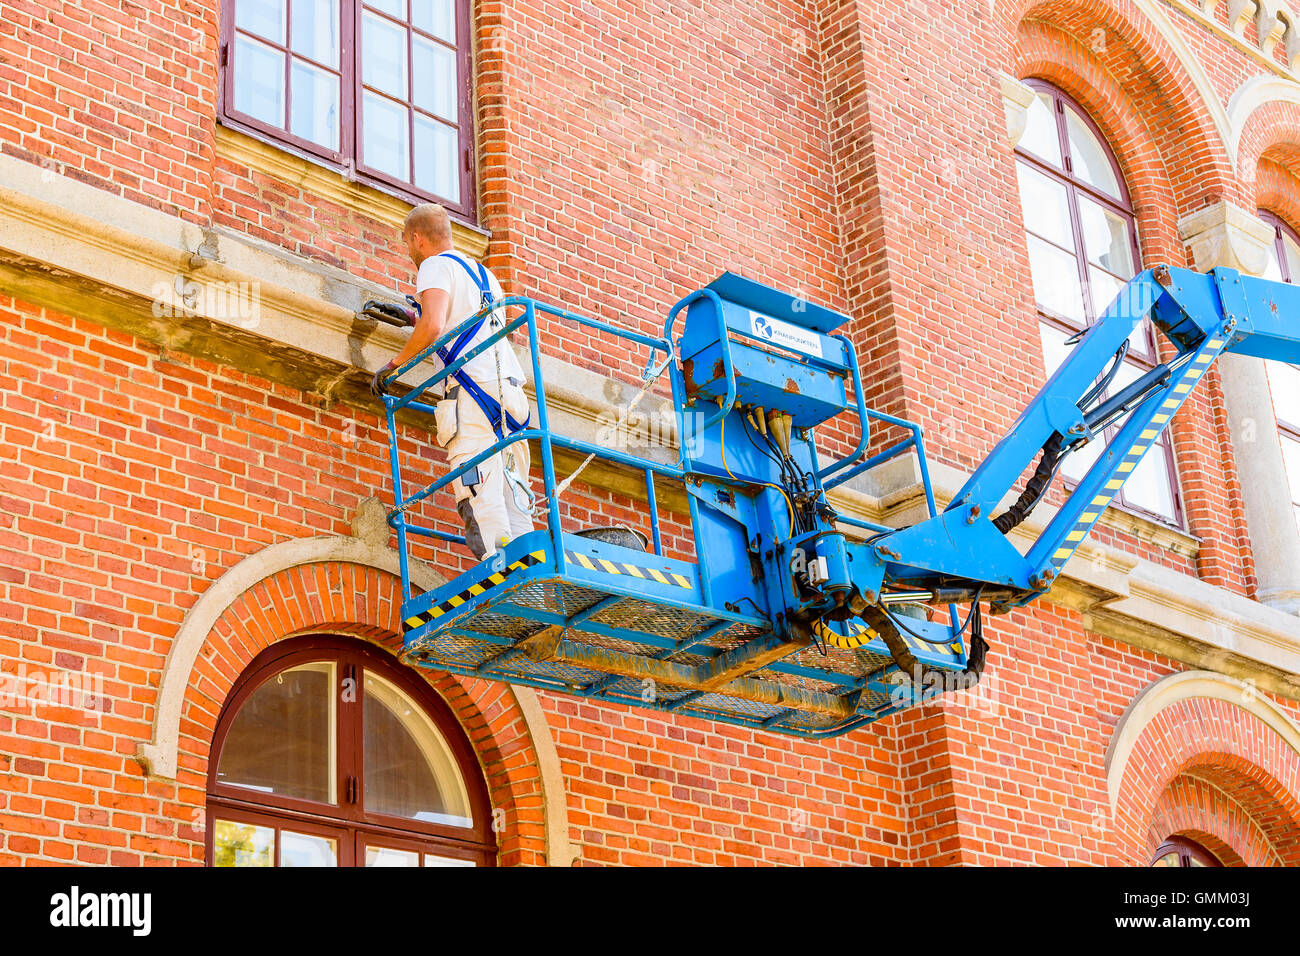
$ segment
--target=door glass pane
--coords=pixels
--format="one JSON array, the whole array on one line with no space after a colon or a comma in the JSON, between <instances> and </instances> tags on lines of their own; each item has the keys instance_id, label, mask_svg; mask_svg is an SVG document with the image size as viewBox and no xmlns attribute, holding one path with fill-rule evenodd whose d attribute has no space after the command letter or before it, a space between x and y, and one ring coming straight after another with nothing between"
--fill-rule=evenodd
<instances>
[{"instance_id":1,"label":"door glass pane","mask_svg":"<svg viewBox=\"0 0 1300 956\"><path fill-rule=\"evenodd\" d=\"M314 662L287 669L259 686L244 702L229 729L221 752L217 778L220 783L252 789L260 792L334 804L333 783L336 777L334 668L333 662Z\"/></svg>"},{"instance_id":2,"label":"door glass pane","mask_svg":"<svg viewBox=\"0 0 1300 956\"><path fill-rule=\"evenodd\" d=\"M322 70L295 59L292 66L291 133L337 151L339 144L339 84L337 75Z\"/></svg>"},{"instance_id":3,"label":"door glass pane","mask_svg":"<svg viewBox=\"0 0 1300 956\"><path fill-rule=\"evenodd\" d=\"M1273 399L1275 414L1279 421L1300 429L1300 369L1282 362L1270 361L1266 363L1268 379Z\"/></svg>"},{"instance_id":4,"label":"door glass pane","mask_svg":"<svg viewBox=\"0 0 1300 956\"><path fill-rule=\"evenodd\" d=\"M365 867L420 867L420 854L415 851L400 850L388 847L366 846Z\"/></svg>"},{"instance_id":5,"label":"door glass pane","mask_svg":"<svg viewBox=\"0 0 1300 956\"><path fill-rule=\"evenodd\" d=\"M234 109L269 125L284 128L284 61L282 52L241 35L236 37L235 44Z\"/></svg>"},{"instance_id":6,"label":"door glass pane","mask_svg":"<svg viewBox=\"0 0 1300 956\"><path fill-rule=\"evenodd\" d=\"M1080 282L1075 257L1029 234L1027 241L1035 297L1040 307L1081 325L1086 323Z\"/></svg>"},{"instance_id":7,"label":"door glass pane","mask_svg":"<svg viewBox=\"0 0 1300 956\"><path fill-rule=\"evenodd\" d=\"M416 106L452 122L457 121L457 65L455 52L444 47L415 36L413 40L413 101Z\"/></svg>"},{"instance_id":8,"label":"door glass pane","mask_svg":"<svg viewBox=\"0 0 1300 956\"><path fill-rule=\"evenodd\" d=\"M1152 865L1154 867L1179 867L1180 864L1177 852L1170 852L1156 860Z\"/></svg>"},{"instance_id":9,"label":"door glass pane","mask_svg":"<svg viewBox=\"0 0 1300 956\"><path fill-rule=\"evenodd\" d=\"M468 795L451 750L434 723L412 699L393 684L367 671L364 684L364 805L367 811L394 815L437 824L465 827L473 825Z\"/></svg>"},{"instance_id":10,"label":"door glass pane","mask_svg":"<svg viewBox=\"0 0 1300 956\"><path fill-rule=\"evenodd\" d=\"M238 28L258 35L280 45L285 45L285 0L235 0L235 23Z\"/></svg>"},{"instance_id":11,"label":"door glass pane","mask_svg":"<svg viewBox=\"0 0 1300 956\"><path fill-rule=\"evenodd\" d=\"M1112 197L1120 198L1120 189L1106 149L1084 122L1071 109L1066 108L1066 128L1073 170L1078 178Z\"/></svg>"},{"instance_id":12,"label":"door glass pane","mask_svg":"<svg viewBox=\"0 0 1300 956\"><path fill-rule=\"evenodd\" d=\"M1026 128L1018 146L1058 167L1062 166L1059 140L1052 98L1047 94L1039 93L1027 111Z\"/></svg>"},{"instance_id":13,"label":"door glass pane","mask_svg":"<svg viewBox=\"0 0 1300 956\"><path fill-rule=\"evenodd\" d=\"M340 19L337 0L293 0L291 22L292 28L291 47L293 51L332 68L338 68L339 46L339 29Z\"/></svg>"},{"instance_id":14,"label":"door glass pane","mask_svg":"<svg viewBox=\"0 0 1300 956\"><path fill-rule=\"evenodd\" d=\"M459 153L459 137L456 129L416 114L415 119L415 186L458 203L460 183L458 164L456 160Z\"/></svg>"},{"instance_id":15,"label":"door glass pane","mask_svg":"<svg viewBox=\"0 0 1300 956\"><path fill-rule=\"evenodd\" d=\"M425 854L424 859L424 865L427 867L475 867L474 861L470 860L438 856L430 854Z\"/></svg>"},{"instance_id":16,"label":"door glass pane","mask_svg":"<svg viewBox=\"0 0 1300 956\"><path fill-rule=\"evenodd\" d=\"M280 867L332 867L337 865L336 841L332 838L283 830L280 834Z\"/></svg>"},{"instance_id":17,"label":"door glass pane","mask_svg":"<svg viewBox=\"0 0 1300 956\"><path fill-rule=\"evenodd\" d=\"M217 819L214 825L214 854L213 865L219 867L273 867L274 829L270 827Z\"/></svg>"},{"instance_id":18,"label":"door glass pane","mask_svg":"<svg viewBox=\"0 0 1300 956\"><path fill-rule=\"evenodd\" d=\"M1066 249L1073 250L1075 244L1068 206L1068 194L1064 185L1022 163L1017 164L1021 203L1026 227L1032 232Z\"/></svg>"},{"instance_id":19,"label":"door glass pane","mask_svg":"<svg viewBox=\"0 0 1300 956\"><path fill-rule=\"evenodd\" d=\"M405 101L408 95L407 70L407 31L380 17L367 13L363 16L361 53L363 84Z\"/></svg>"},{"instance_id":20,"label":"door glass pane","mask_svg":"<svg viewBox=\"0 0 1300 956\"><path fill-rule=\"evenodd\" d=\"M1134 274L1134 267L1128 221L1083 196L1079 196L1079 208L1085 248L1090 262L1097 264L1121 279L1130 279Z\"/></svg>"},{"instance_id":21,"label":"door glass pane","mask_svg":"<svg viewBox=\"0 0 1300 956\"><path fill-rule=\"evenodd\" d=\"M363 95L363 162L367 165L404 181L410 176L408 145L408 109L368 92Z\"/></svg>"},{"instance_id":22,"label":"door glass pane","mask_svg":"<svg viewBox=\"0 0 1300 956\"><path fill-rule=\"evenodd\" d=\"M412 23L419 29L432 34L451 44L455 45L455 13L454 0L412 0Z\"/></svg>"}]
</instances>

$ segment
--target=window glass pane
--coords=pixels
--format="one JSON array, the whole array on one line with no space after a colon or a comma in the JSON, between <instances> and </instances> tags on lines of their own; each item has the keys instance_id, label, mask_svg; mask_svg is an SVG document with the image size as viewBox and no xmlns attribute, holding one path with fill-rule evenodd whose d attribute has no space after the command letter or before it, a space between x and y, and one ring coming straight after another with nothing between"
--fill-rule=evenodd
<instances>
[{"instance_id":1,"label":"window glass pane","mask_svg":"<svg viewBox=\"0 0 1300 956\"><path fill-rule=\"evenodd\" d=\"M295 59L292 66L292 89L290 130L293 134L335 150L339 149L339 81L338 76Z\"/></svg>"},{"instance_id":2,"label":"window glass pane","mask_svg":"<svg viewBox=\"0 0 1300 956\"><path fill-rule=\"evenodd\" d=\"M1040 307L1082 325L1086 322L1076 259L1071 255L1029 234L1027 240L1033 286L1036 300Z\"/></svg>"},{"instance_id":3,"label":"window glass pane","mask_svg":"<svg viewBox=\"0 0 1300 956\"><path fill-rule=\"evenodd\" d=\"M374 9L382 11L397 19L406 21L406 0L366 0L365 5Z\"/></svg>"},{"instance_id":4,"label":"window glass pane","mask_svg":"<svg viewBox=\"0 0 1300 956\"><path fill-rule=\"evenodd\" d=\"M1171 464L1167 448L1159 443L1153 443L1130 475L1122 488L1123 499L1131 505L1161 516L1172 521L1174 517L1174 506L1170 484Z\"/></svg>"},{"instance_id":5,"label":"window glass pane","mask_svg":"<svg viewBox=\"0 0 1300 956\"><path fill-rule=\"evenodd\" d=\"M1026 227L1032 232L1067 249L1073 250L1075 245L1068 205L1067 187L1023 163L1017 163L1021 203Z\"/></svg>"},{"instance_id":6,"label":"window glass pane","mask_svg":"<svg viewBox=\"0 0 1300 956\"><path fill-rule=\"evenodd\" d=\"M1116 198L1120 197L1119 185L1105 148L1084 122L1071 109L1066 108L1066 128L1074 174L1080 179L1107 194Z\"/></svg>"},{"instance_id":7,"label":"window glass pane","mask_svg":"<svg viewBox=\"0 0 1300 956\"><path fill-rule=\"evenodd\" d=\"M410 177L408 143L408 109L366 91L363 95L362 149L362 161L368 166L405 181Z\"/></svg>"},{"instance_id":8,"label":"window glass pane","mask_svg":"<svg viewBox=\"0 0 1300 956\"><path fill-rule=\"evenodd\" d=\"M284 54L259 42L237 35L235 42L234 69L234 109L267 124L284 128Z\"/></svg>"},{"instance_id":9,"label":"window glass pane","mask_svg":"<svg viewBox=\"0 0 1300 956\"><path fill-rule=\"evenodd\" d=\"M1260 277L1274 281L1283 281L1283 275L1279 264L1277 244L1276 240L1268 245L1266 265Z\"/></svg>"},{"instance_id":10,"label":"window glass pane","mask_svg":"<svg viewBox=\"0 0 1300 956\"><path fill-rule=\"evenodd\" d=\"M407 69L407 31L380 17L367 13L363 16L361 50L363 83L367 86L380 90L405 102L408 96Z\"/></svg>"},{"instance_id":11,"label":"window glass pane","mask_svg":"<svg viewBox=\"0 0 1300 956\"><path fill-rule=\"evenodd\" d=\"M218 819L214 825L214 852L213 865L219 867L273 867L274 828Z\"/></svg>"},{"instance_id":12,"label":"window glass pane","mask_svg":"<svg viewBox=\"0 0 1300 956\"><path fill-rule=\"evenodd\" d=\"M256 34L282 46L285 45L285 0L235 0L235 23L238 28Z\"/></svg>"},{"instance_id":13,"label":"window glass pane","mask_svg":"<svg viewBox=\"0 0 1300 956\"><path fill-rule=\"evenodd\" d=\"M293 51L332 68L338 68L339 48L339 31L340 19L337 0L293 0L291 21L292 29L291 47Z\"/></svg>"},{"instance_id":14,"label":"window glass pane","mask_svg":"<svg viewBox=\"0 0 1300 956\"><path fill-rule=\"evenodd\" d=\"M1095 317L1100 317L1117 297L1125 285L1121 281L1095 266L1089 266L1090 295ZM1146 347L1140 338L1143 334L1143 327L1139 325L1135 330L1134 336L1135 344L1141 343L1141 351L1146 352Z\"/></svg>"},{"instance_id":15,"label":"window glass pane","mask_svg":"<svg viewBox=\"0 0 1300 956\"><path fill-rule=\"evenodd\" d=\"M416 106L433 113L453 123L457 121L457 65L455 52L444 47L415 36L413 40L413 101Z\"/></svg>"},{"instance_id":16,"label":"window glass pane","mask_svg":"<svg viewBox=\"0 0 1300 956\"><path fill-rule=\"evenodd\" d=\"M1058 134L1052 98L1048 94L1039 93L1027 111L1026 130L1017 146L1058 167L1062 166Z\"/></svg>"},{"instance_id":17,"label":"window glass pane","mask_svg":"<svg viewBox=\"0 0 1300 956\"><path fill-rule=\"evenodd\" d=\"M420 856L418 852L402 850L387 847L366 846L365 867L420 867Z\"/></svg>"},{"instance_id":18,"label":"window glass pane","mask_svg":"<svg viewBox=\"0 0 1300 956\"><path fill-rule=\"evenodd\" d=\"M1281 441L1285 465L1292 496L1293 502L1300 503L1300 441L1284 435Z\"/></svg>"},{"instance_id":19,"label":"window glass pane","mask_svg":"<svg viewBox=\"0 0 1300 956\"><path fill-rule=\"evenodd\" d=\"M1295 283L1300 283L1300 247L1292 240L1290 236L1283 233L1283 245L1288 274L1288 281Z\"/></svg>"},{"instance_id":20,"label":"window glass pane","mask_svg":"<svg viewBox=\"0 0 1300 956\"><path fill-rule=\"evenodd\" d=\"M287 669L259 686L244 702L229 729L220 756L217 779L220 783L253 789L260 792L328 803L334 803L335 757L335 696L333 692L333 663L315 662Z\"/></svg>"},{"instance_id":21,"label":"window glass pane","mask_svg":"<svg viewBox=\"0 0 1300 956\"><path fill-rule=\"evenodd\" d=\"M466 827L472 824L468 795L451 750L434 723L414 701L396 686L367 671L364 694L364 805L367 811L394 815L437 824Z\"/></svg>"},{"instance_id":22,"label":"window glass pane","mask_svg":"<svg viewBox=\"0 0 1300 956\"><path fill-rule=\"evenodd\" d=\"M456 129L416 114L415 119L415 186L458 203L460 183L457 159L459 137Z\"/></svg>"},{"instance_id":23,"label":"window glass pane","mask_svg":"<svg viewBox=\"0 0 1300 956\"><path fill-rule=\"evenodd\" d=\"M412 0L412 23L419 29L432 34L449 43L455 44L455 13L454 0Z\"/></svg>"},{"instance_id":24,"label":"window glass pane","mask_svg":"<svg viewBox=\"0 0 1300 956\"><path fill-rule=\"evenodd\" d=\"M1079 208L1085 249L1090 262L1097 264L1122 279L1130 279L1135 274L1128 221L1083 196L1079 196Z\"/></svg>"},{"instance_id":25,"label":"window glass pane","mask_svg":"<svg viewBox=\"0 0 1300 956\"><path fill-rule=\"evenodd\" d=\"M1156 860L1152 865L1154 867L1180 867L1179 855L1175 852L1170 852Z\"/></svg>"},{"instance_id":26,"label":"window glass pane","mask_svg":"<svg viewBox=\"0 0 1300 956\"><path fill-rule=\"evenodd\" d=\"M474 861L470 860L437 856L430 854L425 854L424 859L424 865L427 867L475 867Z\"/></svg>"},{"instance_id":27,"label":"window glass pane","mask_svg":"<svg viewBox=\"0 0 1300 956\"><path fill-rule=\"evenodd\" d=\"M325 837L282 830L280 834L280 867L330 867L337 866L336 840Z\"/></svg>"},{"instance_id":28,"label":"window glass pane","mask_svg":"<svg viewBox=\"0 0 1300 956\"><path fill-rule=\"evenodd\" d=\"M1300 429L1300 369L1284 363L1271 361L1266 364L1268 379L1274 403L1275 415L1279 421Z\"/></svg>"},{"instance_id":29,"label":"window glass pane","mask_svg":"<svg viewBox=\"0 0 1300 956\"><path fill-rule=\"evenodd\" d=\"M1066 344L1068 337L1066 333L1043 322L1040 326L1040 332L1046 372L1049 378L1067 357L1073 347ZM1085 475L1097 458L1104 444L1104 439L1098 438L1067 456L1062 464L1061 473L1068 481L1076 482Z\"/></svg>"}]
</instances>

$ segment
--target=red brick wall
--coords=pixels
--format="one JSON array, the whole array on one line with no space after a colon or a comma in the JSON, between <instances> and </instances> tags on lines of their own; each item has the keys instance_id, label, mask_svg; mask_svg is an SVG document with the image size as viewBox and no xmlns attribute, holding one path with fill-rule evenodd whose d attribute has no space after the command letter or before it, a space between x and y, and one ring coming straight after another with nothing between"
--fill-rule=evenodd
<instances>
[{"instance_id":1,"label":"red brick wall","mask_svg":"<svg viewBox=\"0 0 1300 956\"><path fill-rule=\"evenodd\" d=\"M491 262L510 287L654 331L671 302L729 267L849 313L872 404L923 422L937 460L972 468L1008 426L1042 378L1035 312L997 71L1050 79L1084 104L1111 140L1136 201L1144 260L1186 263L1176 221L1216 199L1295 209L1295 109L1269 108L1248 123L1240 171L1234 175L1203 105L1166 44L1125 0L987 6L823 0L772 6L606 0L532 8L485 0L477 4L480 223L492 231ZM162 667L186 612L219 576L269 543L347 532L350 515L368 495L388 496L386 439L374 409L358 410L151 345L89 322L4 297L0 314L0 669L35 667L102 674L108 714L0 709L0 862L195 863L209 738L224 693L261 646L321 624L393 647L392 578L344 567L365 598L348 608L305 599L309 579L269 581L209 638L183 728L182 773L175 782L146 777L134 754L152 728ZM565 781L570 838L583 862L1101 863L1139 860L1162 828L1204 834L1248 862L1285 853L1295 822L1295 779L1259 722L1203 726L1193 709L1161 732L1201 748L1187 758L1150 759L1152 790L1112 815L1106 790L1105 749L1128 704L1150 683L1185 666L1092 632L1082 615L1045 602L989 623L992 656L983 695L911 711L829 742L811 743L542 693ZM215 156L216 4L153 1L133 5L8 3L0 30L0 150L206 226L218 225L396 288L411 274L387 227L334 201ZM1098 541L1249 596L1254 574L1216 376L1173 425L1195 560L1117 531L1098 531ZM512 830L501 837L503 863L543 860L537 759L512 698L499 684L432 678L462 718ZM548 326L545 347L582 365L631 377L644 360L597 338ZM1258 68L1238 51L1171 12L1224 98ZM568 520L646 523L631 499L580 486L565 504ZM402 441L436 475L442 458L412 429ZM420 552L450 576L468 563L456 548ZM680 519L665 524L671 554L693 551ZM1188 775L1220 782L1224 803L1209 805ZM268 600L303 610L296 618L257 611ZM828 445L852 440L852 429L828 433ZM445 500L429 516L453 526ZM1156 739L1150 754L1182 752Z\"/></svg>"}]
</instances>

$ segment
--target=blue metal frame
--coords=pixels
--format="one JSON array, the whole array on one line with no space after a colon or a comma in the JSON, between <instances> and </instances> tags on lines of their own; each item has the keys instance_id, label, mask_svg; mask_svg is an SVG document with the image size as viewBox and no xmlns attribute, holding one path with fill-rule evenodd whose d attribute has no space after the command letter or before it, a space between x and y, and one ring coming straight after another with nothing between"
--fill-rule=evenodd
<instances>
[{"instance_id":1,"label":"blue metal frame","mask_svg":"<svg viewBox=\"0 0 1300 956\"><path fill-rule=\"evenodd\" d=\"M848 338L832 332L845 318L729 273L681 300L667 313L663 337L649 336L524 297L502 299L492 309L522 311L486 340L400 397L385 397L395 504L388 521L397 532L409 663L812 738L839 734L933 695L924 674L966 672L968 662L956 602L985 600L1002 609L1026 604L1043 593L1218 355L1227 350L1300 364L1300 335L1287 329L1287 317L1300 316L1300 289L1219 270L1207 276L1162 266L1138 275L1088 332L945 509L937 511L920 426L866 407L858 360ZM540 314L647 348L646 377L666 369L677 416L680 457L674 466L553 432L539 347ZM424 396L458 368L516 329L527 328L537 407L536 426L506 437L443 477L408 495L403 479L394 418L398 410L434 411ZM462 474L515 441L539 443L547 523L433 593L412 595L408 549L413 536L460 543L461 537L414 522L413 511ZM640 475L645 484L653 549L644 552L564 532L556 494L555 449L594 456ZM1059 443L1069 452L1117 425L1113 439L1022 556L992 514L1041 451ZM928 516L909 528L895 529L835 514L824 492L914 450L920 469ZM1149 317L1178 353L1111 399L1101 399L1093 386L1140 322ZM695 563L665 556L656 482L674 482L685 494L697 551ZM847 411L860 419L859 441L848 455L820 466L814 435L816 427ZM946 621L893 617L889 603L947 604ZM866 458L872 420L899 427L908 437ZM407 372L475 321L468 319L392 376ZM646 680L670 688L646 698L637 688ZM841 525L870 532L866 540L848 540Z\"/></svg>"}]
</instances>

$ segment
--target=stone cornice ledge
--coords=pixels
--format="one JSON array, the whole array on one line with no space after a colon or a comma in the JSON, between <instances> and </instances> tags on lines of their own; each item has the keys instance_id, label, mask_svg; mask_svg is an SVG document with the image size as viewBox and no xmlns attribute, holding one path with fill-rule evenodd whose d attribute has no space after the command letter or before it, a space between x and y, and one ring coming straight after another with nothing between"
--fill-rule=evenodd
<instances>
[{"instance_id":1,"label":"stone cornice ledge","mask_svg":"<svg viewBox=\"0 0 1300 956\"><path fill-rule=\"evenodd\" d=\"M14 296L135 334L162 346L193 354L377 413L366 388L367 372L391 357L401 344L400 333L387 327L355 322L353 312L367 296L393 292L359 282L346 273L228 233L200 227L10 157L0 158L0 284ZM1195 666L1212 668L1300 700L1300 619L1113 549L1089 545L1072 557L1049 599L1084 612L1090 628ZM921 517L923 507L914 459L902 458L835 491L831 498L846 514L898 526ZM611 418L609 378L549 355L544 362L555 427L591 440ZM177 279L204 287L221 282L258 284L260 309L256 321L210 308L208 302L158 315L159 289L176 288ZM1195 554L1196 539L1110 510L1104 520L1125 530L1144 532L1157 545ZM939 502L947 501L967 477L954 467L930 464ZM591 478L635 495L637 481L592 468ZM1016 534L1026 541L1051 515L1045 505ZM654 456L674 459L670 433Z\"/></svg>"}]
</instances>

